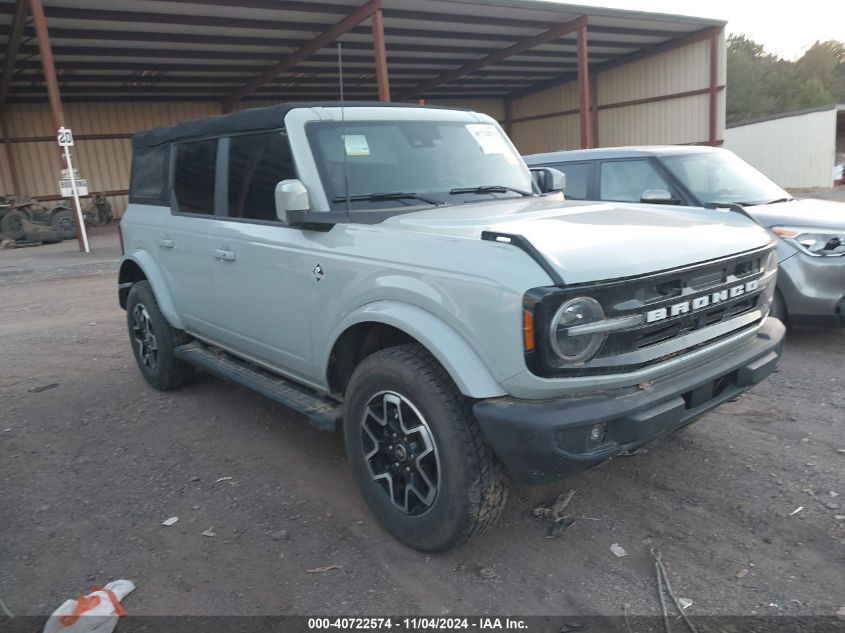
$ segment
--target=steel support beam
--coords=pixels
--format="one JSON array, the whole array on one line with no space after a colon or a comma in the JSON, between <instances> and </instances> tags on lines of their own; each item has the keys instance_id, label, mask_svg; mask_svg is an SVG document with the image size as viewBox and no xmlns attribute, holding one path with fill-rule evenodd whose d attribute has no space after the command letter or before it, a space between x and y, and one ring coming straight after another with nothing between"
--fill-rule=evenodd
<instances>
[{"instance_id":1,"label":"steel support beam","mask_svg":"<svg viewBox=\"0 0 845 633\"><path fill-rule=\"evenodd\" d=\"M580 147L583 149L592 147L591 138L592 134L590 104L590 85L587 38L587 25L578 27L577 36L578 60L577 80L578 85L579 120L580 128Z\"/></svg>"},{"instance_id":2,"label":"steel support beam","mask_svg":"<svg viewBox=\"0 0 845 633\"><path fill-rule=\"evenodd\" d=\"M501 49L442 74L419 85L413 93L409 92L402 94L401 98L421 97L425 92L438 85L449 82L488 66L493 65L509 57L523 53L535 47L558 39L582 27L586 26L587 22L586 16L582 16L576 19L520 41L508 47Z\"/></svg>"},{"instance_id":3,"label":"steel support beam","mask_svg":"<svg viewBox=\"0 0 845 633\"><path fill-rule=\"evenodd\" d=\"M232 93L227 100L227 105L230 106L252 93L257 89L280 75L353 28L372 16L377 11L381 9L381 0L369 0L369 1L336 23L331 27L290 54Z\"/></svg>"},{"instance_id":4,"label":"steel support beam","mask_svg":"<svg viewBox=\"0 0 845 633\"><path fill-rule=\"evenodd\" d=\"M28 9L28 0L17 0L11 26L8 35L6 50L6 55L2 73L2 78L0 78L0 108L4 105L7 97L9 88L14 71L17 57L26 21Z\"/></svg>"},{"instance_id":5,"label":"steel support beam","mask_svg":"<svg viewBox=\"0 0 845 633\"><path fill-rule=\"evenodd\" d=\"M708 143L713 146L717 145L718 141L718 133L717 129L718 115L718 97L719 51L720 31L714 29L710 36L710 73L709 96L709 134Z\"/></svg>"},{"instance_id":6,"label":"steel support beam","mask_svg":"<svg viewBox=\"0 0 845 633\"><path fill-rule=\"evenodd\" d=\"M386 51L384 31L383 14L380 8L372 14L372 38L374 51L379 101L384 102L390 102L390 93Z\"/></svg>"},{"instance_id":7,"label":"steel support beam","mask_svg":"<svg viewBox=\"0 0 845 633\"><path fill-rule=\"evenodd\" d=\"M50 108L54 131L58 132L59 128L64 127L64 117L57 77L42 0L29 0L31 12L35 28L39 51L41 59ZM76 224L76 234L81 252L86 252L86 247L83 236L82 216L77 208L75 216ZM67 166L60 152L60 166Z\"/></svg>"}]
</instances>

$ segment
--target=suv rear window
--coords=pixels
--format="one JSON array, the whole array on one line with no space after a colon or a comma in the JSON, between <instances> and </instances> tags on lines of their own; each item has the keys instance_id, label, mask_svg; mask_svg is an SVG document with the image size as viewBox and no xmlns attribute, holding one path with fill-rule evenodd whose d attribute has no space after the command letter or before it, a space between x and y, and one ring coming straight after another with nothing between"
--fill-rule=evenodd
<instances>
[{"instance_id":1,"label":"suv rear window","mask_svg":"<svg viewBox=\"0 0 845 633\"><path fill-rule=\"evenodd\" d=\"M174 192L179 212L214 215L215 173L217 158L217 139L204 140L178 143L175 147Z\"/></svg>"},{"instance_id":2,"label":"suv rear window","mask_svg":"<svg viewBox=\"0 0 845 633\"><path fill-rule=\"evenodd\" d=\"M143 204L166 205L165 187L167 168L168 145L153 147L145 147L136 149L133 154L130 189L130 202Z\"/></svg>"}]
</instances>

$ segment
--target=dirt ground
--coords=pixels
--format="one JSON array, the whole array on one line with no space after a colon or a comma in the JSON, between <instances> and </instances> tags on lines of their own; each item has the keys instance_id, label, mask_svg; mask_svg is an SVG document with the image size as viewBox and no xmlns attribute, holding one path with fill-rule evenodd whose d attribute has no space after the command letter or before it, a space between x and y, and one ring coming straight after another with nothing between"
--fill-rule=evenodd
<instances>
[{"instance_id":1,"label":"dirt ground","mask_svg":"<svg viewBox=\"0 0 845 633\"><path fill-rule=\"evenodd\" d=\"M0 596L14 614L44 614L92 585L126 577L139 586L124 603L131 614L622 614L626 602L634 614L658 614L651 546L661 548L676 594L692 600L691 614L832 615L845 605L845 376L845 330L792 332L780 371L737 402L726 404L685 430L649 445L646 450L550 485L515 488L499 525L460 549L432 558L409 550L387 536L368 513L350 478L340 435L311 430L303 418L241 388L204 376L186 388L163 395L146 386L135 366L116 292L117 241L113 230L94 233L92 256L77 255L74 243L0 252ZM570 508L577 521L559 538L550 539L530 510L572 489L578 490ZM629 555L618 559L609 548L617 542ZM169 528L161 523L173 515L180 519Z\"/></svg>"}]
</instances>

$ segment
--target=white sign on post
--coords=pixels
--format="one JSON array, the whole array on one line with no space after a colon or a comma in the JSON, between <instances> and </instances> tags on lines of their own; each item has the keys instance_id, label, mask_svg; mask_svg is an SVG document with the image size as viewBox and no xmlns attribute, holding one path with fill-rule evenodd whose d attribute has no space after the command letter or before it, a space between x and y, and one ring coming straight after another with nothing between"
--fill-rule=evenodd
<instances>
[{"instance_id":1,"label":"white sign on post","mask_svg":"<svg viewBox=\"0 0 845 633\"><path fill-rule=\"evenodd\" d=\"M57 137L58 143L60 147L69 147L74 145L74 142L71 129L61 127L58 131Z\"/></svg>"},{"instance_id":2,"label":"white sign on post","mask_svg":"<svg viewBox=\"0 0 845 633\"><path fill-rule=\"evenodd\" d=\"M67 164L65 172L69 175L70 187L75 203L75 217L78 233L82 239L82 245L84 252L89 253L90 249L85 225L81 210L81 206L79 198L80 192L73 165L69 148L74 145L72 132L69 128L61 127L57 133L57 141L60 147L64 148L65 159ZM66 195L64 192L63 181L60 182L61 195ZM87 182L85 182L85 191L87 194Z\"/></svg>"}]
</instances>

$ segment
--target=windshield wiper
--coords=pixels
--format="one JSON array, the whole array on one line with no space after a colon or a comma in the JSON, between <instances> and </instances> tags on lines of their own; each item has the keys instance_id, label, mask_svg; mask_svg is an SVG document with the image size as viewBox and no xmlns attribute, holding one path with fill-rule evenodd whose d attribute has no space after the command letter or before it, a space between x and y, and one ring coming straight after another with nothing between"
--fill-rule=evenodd
<instances>
[{"instance_id":1,"label":"windshield wiper","mask_svg":"<svg viewBox=\"0 0 845 633\"><path fill-rule=\"evenodd\" d=\"M522 190L507 186L501 185L488 185L486 186L468 187L458 188L454 188L449 191L449 195L473 193L476 194L514 192L524 196L532 196L533 194Z\"/></svg>"},{"instance_id":2,"label":"windshield wiper","mask_svg":"<svg viewBox=\"0 0 845 633\"><path fill-rule=\"evenodd\" d=\"M375 193L350 195L348 199L353 202L358 201L384 201L395 200L399 201L409 199L416 199L432 205L437 205L444 204L440 201L414 193L406 192L386 192L384 193ZM347 201L346 196L337 196L332 199L334 203Z\"/></svg>"},{"instance_id":3,"label":"windshield wiper","mask_svg":"<svg viewBox=\"0 0 845 633\"><path fill-rule=\"evenodd\" d=\"M784 198L777 199L767 202L766 205L781 203L792 201L795 199L790 197L786 197Z\"/></svg>"}]
</instances>

